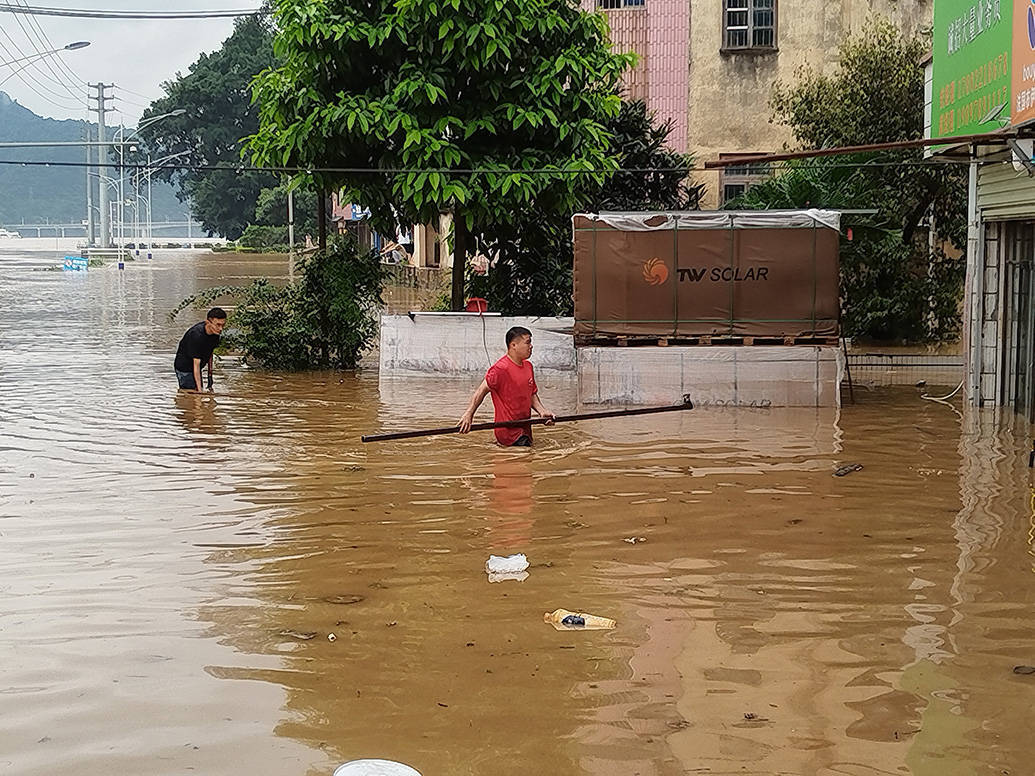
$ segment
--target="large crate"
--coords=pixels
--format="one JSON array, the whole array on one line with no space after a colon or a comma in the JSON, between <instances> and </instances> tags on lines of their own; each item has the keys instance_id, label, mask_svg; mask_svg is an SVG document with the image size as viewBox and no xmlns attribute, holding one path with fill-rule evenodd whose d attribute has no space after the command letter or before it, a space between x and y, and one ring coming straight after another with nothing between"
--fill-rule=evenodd
<instances>
[{"instance_id":1,"label":"large crate","mask_svg":"<svg viewBox=\"0 0 1035 776\"><path fill-rule=\"evenodd\" d=\"M577 214L574 218L574 260L575 334L581 341L619 337L743 337L811 339L837 338L839 329L839 213L809 209L805 211L743 211Z\"/></svg>"}]
</instances>

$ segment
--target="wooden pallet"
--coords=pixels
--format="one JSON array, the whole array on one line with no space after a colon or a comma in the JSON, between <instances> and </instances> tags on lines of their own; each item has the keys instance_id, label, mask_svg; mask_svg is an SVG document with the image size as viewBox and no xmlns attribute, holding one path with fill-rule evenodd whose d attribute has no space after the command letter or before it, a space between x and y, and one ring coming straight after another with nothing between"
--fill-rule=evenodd
<instances>
[{"instance_id":1,"label":"wooden pallet","mask_svg":"<svg viewBox=\"0 0 1035 776\"><path fill-rule=\"evenodd\" d=\"M693 337L662 337L642 335L617 336L589 335L575 335L575 344L579 347L589 346L608 347L654 346L658 347L679 346L710 346L714 345L737 346L835 346L839 344L839 337L798 337L792 336L776 337L705 335Z\"/></svg>"}]
</instances>

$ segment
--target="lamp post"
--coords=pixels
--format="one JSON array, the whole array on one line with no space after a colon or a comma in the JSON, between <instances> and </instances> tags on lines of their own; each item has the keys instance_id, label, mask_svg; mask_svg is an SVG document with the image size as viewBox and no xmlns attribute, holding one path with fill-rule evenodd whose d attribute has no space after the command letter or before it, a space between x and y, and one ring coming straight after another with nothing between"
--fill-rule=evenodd
<instances>
[{"instance_id":1,"label":"lamp post","mask_svg":"<svg viewBox=\"0 0 1035 776\"><path fill-rule=\"evenodd\" d=\"M37 60L66 51L78 50L91 45L89 41L76 41L63 47L22 57L2 63L0 63L0 67L4 67L16 64L22 63L21 66L15 69L0 81L0 86L26 68L30 66Z\"/></svg>"},{"instance_id":2,"label":"lamp post","mask_svg":"<svg viewBox=\"0 0 1035 776\"><path fill-rule=\"evenodd\" d=\"M152 247L153 243L152 228L152 208L151 201L152 197L151 178L155 167L190 153L189 149L175 154L168 155L153 162L148 154L146 171L147 189L147 241L148 245L147 252L147 257L150 261L152 257Z\"/></svg>"},{"instance_id":3,"label":"lamp post","mask_svg":"<svg viewBox=\"0 0 1035 776\"><path fill-rule=\"evenodd\" d=\"M118 190L119 200L119 257L121 263L124 246L124 158L126 139L124 125L117 130L119 154L119 186ZM187 110L180 108L167 113L152 117L142 122L127 136L131 138L146 127L168 118L185 114Z\"/></svg>"}]
</instances>

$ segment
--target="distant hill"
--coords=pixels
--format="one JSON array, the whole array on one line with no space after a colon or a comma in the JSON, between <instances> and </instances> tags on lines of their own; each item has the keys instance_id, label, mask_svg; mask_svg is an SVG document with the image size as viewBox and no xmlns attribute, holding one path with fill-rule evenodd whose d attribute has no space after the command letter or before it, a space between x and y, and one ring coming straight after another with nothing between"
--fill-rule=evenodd
<instances>
[{"instance_id":1,"label":"distant hill","mask_svg":"<svg viewBox=\"0 0 1035 776\"><path fill-rule=\"evenodd\" d=\"M86 218L86 181L84 167L49 167L0 164L0 227L9 227L22 223L78 223ZM84 140L87 122L80 120L58 120L41 117L13 100L0 90L0 142L21 141L48 141L71 142ZM85 163L85 150L80 147L55 147L22 149L0 148L0 160L23 160ZM153 192L152 215L154 221L170 220L185 221L186 206L178 201L171 186L155 181L152 186ZM94 207L98 204L97 179L93 177L94 187ZM96 124L90 124L91 139L96 139ZM110 167L108 175L115 176ZM131 191L127 181L126 192Z\"/></svg>"}]
</instances>

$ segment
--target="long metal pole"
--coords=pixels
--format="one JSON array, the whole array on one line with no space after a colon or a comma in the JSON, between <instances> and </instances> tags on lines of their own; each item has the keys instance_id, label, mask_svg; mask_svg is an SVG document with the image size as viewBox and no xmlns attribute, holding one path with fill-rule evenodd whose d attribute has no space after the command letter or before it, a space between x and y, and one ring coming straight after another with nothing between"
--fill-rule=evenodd
<instances>
[{"instance_id":1,"label":"long metal pole","mask_svg":"<svg viewBox=\"0 0 1035 776\"><path fill-rule=\"evenodd\" d=\"M688 395L683 397L682 404L668 406L607 411L558 416L551 420L555 423L664 413L694 409L693 404ZM362 442L368 442L394 440L458 433L458 426L362 436ZM529 425L537 425L549 423L549 419L540 417L490 423L489 422L472 424L471 431L519 427Z\"/></svg>"},{"instance_id":2,"label":"long metal pole","mask_svg":"<svg viewBox=\"0 0 1035 776\"><path fill-rule=\"evenodd\" d=\"M983 398L981 391L981 375L983 367L982 340L984 301L984 270L980 242L980 216L977 204L977 188L978 164L976 149L972 149L971 161L969 167L968 194L968 209L967 266L965 286L969 294L968 302L967 331L968 352L966 361L967 375L967 401L974 406L981 406Z\"/></svg>"},{"instance_id":3,"label":"long metal pole","mask_svg":"<svg viewBox=\"0 0 1035 776\"><path fill-rule=\"evenodd\" d=\"M85 149L86 155L86 168L85 172L86 194L86 199L87 247L93 247L96 239L95 230L95 222L93 212L93 184L90 175L93 153L92 155L91 146L87 145ZM85 125L85 139L88 144L90 141L90 129L89 114L86 115L88 119Z\"/></svg>"},{"instance_id":4,"label":"long metal pole","mask_svg":"<svg viewBox=\"0 0 1035 776\"><path fill-rule=\"evenodd\" d=\"M718 169L734 165L753 164L800 159L825 157L847 154L937 146L941 145L957 146L969 143L976 143L1006 145L1009 139L1018 137L1018 132L1014 130L1006 132L992 132L952 137L926 138L913 140L866 144L775 154L768 154L748 157L742 156L732 156L717 160L709 160L704 163L705 169Z\"/></svg>"},{"instance_id":5,"label":"long metal pole","mask_svg":"<svg viewBox=\"0 0 1035 776\"><path fill-rule=\"evenodd\" d=\"M111 248L111 233L109 200L107 188L103 181L107 173L107 164L108 154L106 146L100 145L98 151L98 172L102 182L99 188L100 229L100 244L102 248ZM103 144L106 138L105 113L106 109L105 100L105 84L102 82L97 84L98 142Z\"/></svg>"},{"instance_id":6,"label":"long metal pole","mask_svg":"<svg viewBox=\"0 0 1035 776\"><path fill-rule=\"evenodd\" d=\"M289 253L292 261L294 257L294 214L293 191L289 189L287 201L288 231L289 241Z\"/></svg>"},{"instance_id":7,"label":"long metal pole","mask_svg":"<svg viewBox=\"0 0 1035 776\"><path fill-rule=\"evenodd\" d=\"M119 242L118 249L119 260L120 264L124 262L123 250L125 246L124 223L124 147L120 142L119 149L119 162L118 193L119 200L117 209ZM120 125L119 132L119 137L120 141L124 139L124 125Z\"/></svg>"},{"instance_id":8,"label":"long metal pole","mask_svg":"<svg viewBox=\"0 0 1035 776\"><path fill-rule=\"evenodd\" d=\"M139 170L134 170L134 182L133 186L134 196L134 229L133 233L134 239L134 253L137 258L140 254L140 215L139 210L140 204L139 187L140 181Z\"/></svg>"},{"instance_id":9,"label":"long metal pole","mask_svg":"<svg viewBox=\"0 0 1035 776\"><path fill-rule=\"evenodd\" d=\"M148 154L147 161L147 253L147 258L152 260L152 209L151 200L152 196L151 177L152 172L151 167L151 156Z\"/></svg>"}]
</instances>

